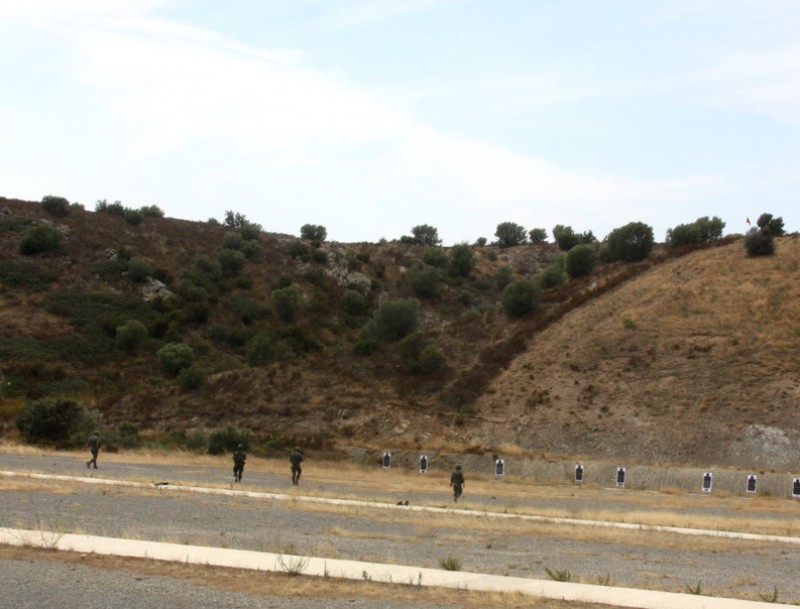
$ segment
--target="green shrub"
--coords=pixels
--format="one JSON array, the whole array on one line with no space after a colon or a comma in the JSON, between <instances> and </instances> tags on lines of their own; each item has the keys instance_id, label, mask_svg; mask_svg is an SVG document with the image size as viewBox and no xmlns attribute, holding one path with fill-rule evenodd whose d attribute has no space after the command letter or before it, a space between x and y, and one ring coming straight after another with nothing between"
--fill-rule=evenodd
<instances>
[{"instance_id":1,"label":"green shrub","mask_svg":"<svg viewBox=\"0 0 800 609\"><path fill-rule=\"evenodd\" d=\"M237 275L243 267L246 261L245 255L241 252L237 250L225 249L219 254L218 258L222 272L227 275Z\"/></svg>"},{"instance_id":2,"label":"green shrub","mask_svg":"<svg viewBox=\"0 0 800 609\"><path fill-rule=\"evenodd\" d=\"M699 218L695 222L688 224L682 224L667 230L666 243L672 249L685 245L699 244L711 240L719 239L722 235L725 223L716 216L710 219L707 216Z\"/></svg>"},{"instance_id":3,"label":"green shrub","mask_svg":"<svg viewBox=\"0 0 800 609\"><path fill-rule=\"evenodd\" d=\"M247 241L253 241L258 239L262 230L262 226L260 224L251 222L246 222L240 229L239 231L243 239Z\"/></svg>"},{"instance_id":4,"label":"green shrub","mask_svg":"<svg viewBox=\"0 0 800 609\"><path fill-rule=\"evenodd\" d=\"M306 262L310 259L309 248L307 244L299 240L294 240L289 246L289 252L290 256L294 258L298 258L304 262Z\"/></svg>"},{"instance_id":5,"label":"green shrub","mask_svg":"<svg viewBox=\"0 0 800 609\"><path fill-rule=\"evenodd\" d=\"M502 248L506 248L525 243L527 239L527 235L525 230L522 226L512 222L503 222L497 226L495 234L497 238L496 244Z\"/></svg>"},{"instance_id":6,"label":"green shrub","mask_svg":"<svg viewBox=\"0 0 800 609\"><path fill-rule=\"evenodd\" d=\"M245 347L245 357L249 366L262 366L274 362L286 360L301 356L306 353L320 349L320 345L305 335L302 330L296 327L274 329L267 333L256 334L249 339Z\"/></svg>"},{"instance_id":7,"label":"green shrub","mask_svg":"<svg viewBox=\"0 0 800 609\"><path fill-rule=\"evenodd\" d=\"M512 281L513 277L513 273L512 269L508 266L503 266L496 271L495 278L495 282L498 290L500 291L504 290L507 285Z\"/></svg>"},{"instance_id":8,"label":"green shrub","mask_svg":"<svg viewBox=\"0 0 800 609\"><path fill-rule=\"evenodd\" d=\"M194 266L197 271L204 274L217 276L221 275L221 267L218 261L205 255L200 255L195 259Z\"/></svg>"},{"instance_id":9,"label":"green shrub","mask_svg":"<svg viewBox=\"0 0 800 609\"><path fill-rule=\"evenodd\" d=\"M376 352L380 349L380 344L377 340L366 338L362 338L355 343L353 349L354 354L361 356L368 356Z\"/></svg>"},{"instance_id":10,"label":"green shrub","mask_svg":"<svg viewBox=\"0 0 800 609\"><path fill-rule=\"evenodd\" d=\"M146 281L155 274L155 269L153 265L147 261L141 258L132 258L128 263L127 267L128 276L131 280L138 283L142 283Z\"/></svg>"},{"instance_id":11,"label":"green shrub","mask_svg":"<svg viewBox=\"0 0 800 609\"><path fill-rule=\"evenodd\" d=\"M37 224L37 220L31 218L20 216L10 215L12 216L6 216L0 215L0 232L23 232L28 228Z\"/></svg>"},{"instance_id":12,"label":"green shrub","mask_svg":"<svg viewBox=\"0 0 800 609\"><path fill-rule=\"evenodd\" d=\"M194 324L201 325L207 322L211 312L210 306L205 302L193 302L185 305L180 311L179 318L182 323L189 324Z\"/></svg>"},{"instance_id":13,"label":"green shrub","mask_svg":"<svg viewBox=\"0 0 800 609\"><path fill-rule=\"evenodd\" d=\"M775 218L772 214L764 213L759 216L757 221L757 225L763 232L768 233L773 236L782 236L785 235L783 218Z\"/></svg>"},{"instance_id":14,"label":"green shrub","mask_svg":"<svg viewBox=\"0 0 800 609\"><path fill-rule=\"evenodd\" d=\"M355 316L365 315L369 307L369 303L366 297L359 291L351 289L347 289L342 296L341 301L341 306L344 311L350 315Z\"/></svg>"},{"instance_id":15,"label":"green shrub","mask_svg":"<svg viewBox=\"0 0 800 609\"><path fill-rule=\"evenodd\" d=\"M248 365L252 367L264 366L271 363L293 359L299 352L294 350L292 341L284 337L277 336L272 333L262 334L254 335L248 342L245 348L245 358Z\"/></svg>"},{"instance_id":16,"label":"green shrub","mask_svg":"<svg viewBox=\"0 0 800 609\"><path fill-rule=\"evenodd\" d=\"M695 223L700 229L702 241L716 240L721 238L726 224L719 218L715 216L709 219L707 216L696 219Z\"/></svg>"},{"instance_id":17,"label":"green shrub","mask_svg":"<svg viewBox=\"0 0 800 609\"><path fill-rule=\"evenodd\" d=\"M146 339L148 335L147 327L141 321L135 320L130 320L116 328L116 339L121 348L130 353L135 353Z\"/></svg>"},{"instance_id":18,"label":"green shrub","mask_svg":"<svg viewBox=\"0 0 800 609\"><path fill-rule=\"evenodd\" d=\"M328 254L324 251L320 249L315 249L311 256L312 261L318 264L323 264L321 265L327 264L328 260Z\"/></svg>"},{"instance_id":19,"label":"green shrub","mask_svg":"<svg viewBox=\"0 0 800 609\"><path fill-rule=\"evenodd\" d=\"M531 243L536 244L542 243L546 243L548 238L546 229L542 228L534 228L529 231L529 239Z\"/></svg>"},{"instance_id":20,"label":"green shrub","mask_svg":"<svg viewBox=\"0 0 800 609\"><path fill-rule=\"evenodd\" d=\"M651 253L654 243L653 229L649 226L640 222L633 222L613 230L606 239L607 253L603 257L608 261L621 260L625 262L637 262L645 259Z\"/></svg>"},{"instance_id":21,"label":"green shrub","mask_svg":"<svg viewBox=\"0 0 800 609\"><path fill-rule=\"evenodd\" d=\"M301 239L318 242L323 242L327 237L327 231L325 227L320 225L305 224L301 228L300 235Z\"/></svg>"},{"instance_id":22,"label":"green shrub","mask_svg":"<svg viewBox=\"0 0 800 609\"><path fill-rule=\"evenodd\" d=\"M90 418L90 413L84 405L74 400L58 398L47 398L25 403L16 418L15 424L21 436L27 441L65 442L75 434L79 432Z\"/></svg>"},{"instance_id":23,"label":"green shrub","mask_svg":"<svg viewBox=\"0 0 800 609\"><path fill-rule=\"evenodd\" d=\"M422 254L422 261L428 265L439 268L444 268L447 264L448 260L446 252L441 247L431 246L426 246Z\"/></svg>"},{"instance_id":24,"label":"green shrub","mask_svg":"<svg viewBox=\"0 0 800 609\"><path fill-rule=\"evenodd\" d=\"M295 318L302 304L302 293L297 285L292 285L288 287L276 289L272 291L271 296L275 310L279 318L284 321L293 321Z\"/></svg>"},{"instance_id":25,"label":"green shrub","mask_svg":"<svg viewBox=\"0 0 800 609\"><path fill-rule=\"evenodd\" d=\"M535 310L538 306L539 301L540 289L535 281L527 279L523 279L508 284L503 290L501 296L501 303L507 315L515 317L521 317Z\"/></svg>"},{"instance_id":26,"label":"green shrub","mask_svg":"<svg viewBox=\"0 0 800 609\"><path fill-rule=\"evenodd\" d=\"M416 331L401 340L398 345L399 354L404 365L409 371L419 373L432 373L442 368L445 361L445 356L435 341L425 336L424 332Z\"/></svg>"},{"instance_id":27,"label":"green shrub","mask_svg":"<svg viewBox=\"0 0 800 609\"><path fill-rule=\"evenodd\" d=\"M435 227L425 224L419 225L412 228L412 234L411 243L420 244L430 246L437 246L441 244L441 239L439 238L438 231Z\"/></svg>"},{"instance_id":28,"label":"green shrub","mask_svg":"<svg viewBox=\"0 0 800 609\"><path fill-rule=\"evenodd\" d=\"M120 201L116 201L113 203L109 203L104 199L102 200L98 200L95 206L95 211L98 212L121 216L125 216L126 209Z\"/></svg>"},{"instance_id":29,"label":"green shrub","mask_svg":"<svg viewBox=\"0 0 800 609\"><path fill-rule=\"evenodd\" d=\"M408 271L408 278L411 288L417 296L424 298L434 298L440 295L440 289L441 273L438 268L424 264L416 264Z\"/></svg>"},{"instance_id":30,"label":"green shrub","mask_svg":"<svg viewBox=\"0 0 800 609\"><path fill-rule=\"evenodd\" d=\"M760 256L766 256L774 254L775 248L773 235L768 230L753 228L746 234L744 242L745 248L749 256L753 257Z\"/></svg>"},{"instance_id":31,"label":"green shrub","mask_svg":"<svg viewBox=\"0 0 800 609\"><path fill-rule=\"evenodd\" d=\"M562 283L568 278L565 269L565 263L566 257L561 255L551 261L545 269L539 276L540 286L544 289L552 288Z\"/></svg>"},{"instance_id":32,"label":"green shrub","mask_svg":"<svg viewBox=\"0 0 800 609\"><path fill-rule=\"evenodd\" d=\"M164 374L173 377L177 375L180 371L191 366L194 360L194 351L190 346L184 343L169 343L157 351L157 358Z\"/></svg>"},{"instance_id":33,"label":"green shrub","mask_svg":"<svg viewBox=\"0 0 800 609\"><path fill-rule=\"evenodd\" d=\"M245 351L245 358L248 365L252 367L264 366L276 360L276 350L272 340L268 334L257 334L250 339L247 343Z\"/></svg>"},{"instance_id":34,"label":"green shrub","mask_svg":"<svg viewBox=\"0 0 800 609\"><path fill-rule=\"evenodd\" d=\"M59 251L61 247L61 233L55 228L43 224L39 224L27 229L24 233L19 248L20 255L35 255L39 254Z\"/></svg>"},{"instance_id":35,"label":"green shrub","mask_svg":"<svg viewBox=\"0 0 800 609\"><path fill-rule=\"evenodd\" d=\"M563 251L568 251L580 243L580 238L574 231L572 227L558 224L552 230L553 235L556 245Z\"/></svg>"},{"instance_id":36,"label":"green shrub","mask_svg":"<svg viewBox=\"0 0 800 609\"><path fill-rule=\"evenodd\" d=\"M249 240L244 242L241 247L240 250L248 260L257 260L261 253L261 246L257 241L253 240Z\"/></svg>"},{"instance_id":37,"label":"green shrub","mask_svg":"<svg viewBox=\"0 0 800 609\"><path fill-rule=\"evenodd\" d=\"M47 289L49 284L55 280L56 274L52 271L46 268L30 262L21 260L8 260L6 261L0 261L0 285L12 288L23 288L38 291L42 291Z\"/></svg>"},{"instance_id":38,"label":"green shrub","mask_svg":"<svg viewBox=\"0 0 800 609\"><path fill-rule=\"evenodd\" d=\"M239 232L229 232L224 235L223 244L224 248L235 250L241 250L243 245L245 241L242 236Z\"/></svg>"},{"instance_id":39,"label":"green shrub","mask_svg":"<svg viewBox=\"0 0 800 609\"><path fill-rule=\"evenodd\" d=\"M376 339L391 342L400 340L415 330L418 322L420 302L414 298L386 300L380 304L373 317Z\"/></svg>"},{"instance_id":40,"label":"green shrub","mask_svg":"<svg viewBox=\"0 0 800 609\"><path fill-rule=\"evenodd\" d=\"M588 275L593 271L597 264L598 260L597 252L594 246L587 244L579 244L572 248L567 254L566 258L565 269L570 277L576 278L577 277Z\"/></svg>"},{"instance_id":41,"label":"green shrub","mask_svg":"<svg viewBox=\"0 0 800 609\"><path fill-rule=\"evenodd\" d=\"M231 299L230 306L233 311L240 315L241 320L246 326L256 321L265 318L269 312L267 308L256 300L238 294Z\"/></svg>"},{"instance_id":42,"label":"green shrub","mask_svg":"<svg viewBox=\"0 0 800 609\"><path fill-rule=\"evenodd\" d=\"M143 206L139 208L139 212L145 217L161 218L164 217L164 212L161 208L156 205L149 206Z\"/></svg>"},{"instance_id":43,"label":"green shrub","mask_svg":"<svg viewBox=\"0 0 800 609\"><path fill-rule=\"evenodd\" d=\"M467 243L461 243L454 246L451 250L449 263L452 274L456 276L465 277L469 275L473 271L475 263L475 255L473 250Z\"/></svg>"},{"instance_id":44,"label":"green shrub","mask_svg":"<svg viewBox=\"0 0 800 609\"><path fill-rule=\"evenodd\" d=\"M70 203L66 198L58 196L48 195L42 198L41 204L42 208L53 216L60 217L68 216L70 209Z\"/></svg>"},{"instance_id":45,"label":"green shrub","mask_svg":"<svg viewBox=\"0 0 800 609\"><path fill-rule=\"evenodd\" d=\"M196 366L192 366L181 370L177 377L177 383L180 389L185 392L192 391L198 389L204 385L208 375L207 371Z\"/></svg>"},{"instance_id":46,"label":"green shrub","mask_svg":"<svg viewBox=\"0 0 800 609\"><path fill-rule=\"evenodd\" d=\"M249 450L250 444L250 432L237 430L233 426L229 426L223 429L218 429L211 432L208 439L208 445L207 450L209 454L215 455L219 455L233 452L239 444L243 445L245 450Z\"/></svg>"},{"instance_id":47,"label":"green shrub","mask_svg":"<svg viewBox=\"0 0 800 609\"><path fill-rule=\"evenodd\" d=\"M138 210L127 208L124 211L123 216L124 220L129 224L133 226L137 226L141 224L144 217L142 213Z\"/></svg>"},{"instance_id":48,"label":"green shrub","mask_svg":"<svg viewBox=\"0 0 800 609\"><path fill-rule=\"evenodd\" d=\"M130 319L136 319L146 324L159 315L153 308L136 296L83 292L76 290L65 290L57 292L52 291L45 294L45 308L50 313L66 317L74 328L92 337L115 338L117 327L123 324Z\"/></svg>"}]
</instances>

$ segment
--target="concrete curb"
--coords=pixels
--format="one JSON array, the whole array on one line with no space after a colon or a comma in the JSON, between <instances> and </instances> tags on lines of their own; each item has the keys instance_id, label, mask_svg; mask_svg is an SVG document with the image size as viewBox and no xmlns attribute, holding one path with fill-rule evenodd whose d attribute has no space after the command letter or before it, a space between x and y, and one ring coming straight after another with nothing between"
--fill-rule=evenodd
<instances>
[{"instance_id":1,"label":"concrete curb","mask_svg":"<svg viewBox=\"0 0 800 609\"><path fill-rule=\"evenodd\" d=\"M370 581L385 583L453 588L462 590L516 593L545 598L605 604L612 606L645 609L748 609L787 608L791 605L674 593L559 582L395 565L208 547L40 531L0 528L0 544L32 547L210 566Z\"/></svg>"}]
</instances>

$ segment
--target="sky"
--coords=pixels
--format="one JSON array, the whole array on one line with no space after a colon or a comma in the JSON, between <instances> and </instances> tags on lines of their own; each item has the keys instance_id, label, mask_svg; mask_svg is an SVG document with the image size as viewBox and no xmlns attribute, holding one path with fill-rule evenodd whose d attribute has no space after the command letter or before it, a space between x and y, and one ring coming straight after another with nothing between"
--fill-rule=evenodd
<instances>
[{"instance_id":1,"label":"sky","mask_svg":"<svg viewBox=\"0 0 800 609\"><path fill-rule=\"evenodd\" d=\"M0 196L36 201L47 195L63 196L92 210L98 200L121 201L126 207L159 206L168 217L204 221L234 210L267 231L297 235L304 224L323 225L331 242L396 240L421 224L436 227L444 245L494 239L498 223L514 222L527 230L565 225L601 238L630 222L644 222L662 242L669 228L713 215L726 222L725 233L744 233L762 212L783 218L787 231L800 230L800 2L791 0L227 0L0 0Z\"/></svg>"}]
</instances>

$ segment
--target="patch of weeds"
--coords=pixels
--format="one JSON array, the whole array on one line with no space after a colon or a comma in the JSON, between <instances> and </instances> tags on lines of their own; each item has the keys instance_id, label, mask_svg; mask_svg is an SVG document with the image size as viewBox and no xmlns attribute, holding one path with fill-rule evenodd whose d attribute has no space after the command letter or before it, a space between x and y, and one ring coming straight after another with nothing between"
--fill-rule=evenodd
<instances>
[{"instance_id":1,"label":"patch of weeds","mask_svg":"<svg viewBox=\"0 0 800 609\"><path fill-rule=\"evenodd\" d=\"M462 568L462 564L461 560L457 556L449 555L439 560L439 566L443 569L449 571L460 571Z\"/></svg>"},{"instance_id":2,"label":"patch of weeds","mask_svg":"<svg viewBox=\"0 0 800 609\"><path fill-rule=\"evenodd\" d=\"M570 571L565 569L564 570L558 569L552 569L548 567L545 567L545 571L550 578L555 581L562 582L570 582L572 579L572 575Z\"/></svg>"},{"instance_id":3,"label":"patch of weeds","mask_svg":"<svg viewBox=\"0 0 800 609\"><path fill-rule=\"evenodd\" d=\"M613 581L609 573L604 576L598 576L597 580L597 584L603 586L614 586Z\"/></svg>"},{"instance_id":4,"label":"patch of weeds","mask_svg":"<svg viewBox=\"0 0 800 609\"><path fill-rule=\"evenodd\" d=\"M702 583L699 579L697 583L694 587L688 584L685 586L688 593L695 595L702 595Z\"/></svg>"},{"instance_id":5,"label":"patch of weeds","mask_svg":"<svg viewBox=\"0 0 800 609\"><path fill-rule=\"evenodd\" d=\"M296 557L285 560L283 556L279 554L278 559L278 563L282 571L292 576L299 576L304 572L308 565L309 559L301 557Z\"/></svg>"},{"instance_id":6,"label":"patch of weeds","mask_svg":"<svg viewBox=\"0 0 800 609\"><path fill-rule=\"evenodd\" d=\"M759 596L763 602L770 603L777 603L779 598L779 592L777 586L775 586L772 593L769 594L759 593Z\"/></svg>"}]
</instances>

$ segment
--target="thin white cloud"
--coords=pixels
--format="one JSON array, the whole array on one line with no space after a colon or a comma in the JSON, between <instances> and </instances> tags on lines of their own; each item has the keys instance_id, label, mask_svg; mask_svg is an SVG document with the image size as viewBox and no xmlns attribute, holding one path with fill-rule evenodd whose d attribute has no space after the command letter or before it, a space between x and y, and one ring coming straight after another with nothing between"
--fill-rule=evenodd
<instances>
[{"instance_id":1,"label":"thin white cloud","mask_svg":"<svg viewBox=\"0 0 800 609\"><path fill-rule=\"evenodd\" d=\"M727 109L757 113L794 127L800 127L800 42L790 45L755 52L729 51L714 61L710 61L701 74L703 80L697 84L699 88L705 83L708 91L703 97L706 101Z\"/></svg>"}]
</instances>

